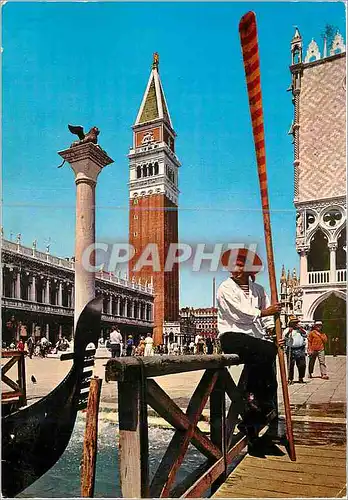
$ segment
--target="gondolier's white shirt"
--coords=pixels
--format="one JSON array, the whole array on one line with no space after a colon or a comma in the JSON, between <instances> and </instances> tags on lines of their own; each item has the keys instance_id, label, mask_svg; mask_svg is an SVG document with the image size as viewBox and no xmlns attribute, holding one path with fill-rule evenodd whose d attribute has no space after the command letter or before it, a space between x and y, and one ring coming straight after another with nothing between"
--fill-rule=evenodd
<instances>
[{"instance_id":1,"label":"gondolier's white shirt","mask_svg":"<svg viewBox=\"0 0 348 500\"><path fill-rule=\"evenodd\" d=\"M249 292L247 295L232 278L230 278L221 283L217 293L218 317L218 328L219 336L226 332L239 332L263 339L266 333L266 329L274 327L274 321L273 316L261 317L261 310L267 308L270 304L269 299L262 286L249 279Z\"/></svg>"}]
</instances>

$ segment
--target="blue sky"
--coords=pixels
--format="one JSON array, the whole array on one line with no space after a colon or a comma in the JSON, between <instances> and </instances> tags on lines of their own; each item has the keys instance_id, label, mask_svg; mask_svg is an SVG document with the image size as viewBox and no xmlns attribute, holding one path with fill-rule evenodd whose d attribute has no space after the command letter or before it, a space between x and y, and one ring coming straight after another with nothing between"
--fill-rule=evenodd
<instances>
[{"instance_id":1,"label":"blue sky","mask_svg":"<svg viewBox=\"0 0 348 500\"><path fill-rule=\"evenodd\" d=\"M258 23L266 136L267 160L274 245L278 276L283 262L288 267L298 266L298 258L294 247L295 219L293 203L293 155L291 137L287 135L293 114L289 84L290 42L297 24L303 37L305 50L313 36L322 46L321 34L328 23L345 32L345 12L343 3L251 3L54 3L8 2L3 9L3 223L5 235L21 233L23 244L29 245L37 238L39 248L44 249L49 237L53 254L67 256L74 253L75 188L72 171L67 165L57 170L61 159L56 153L71 144L72 138L67 129L67 123L81 124L87 129L94 125L100 127L99 143L115 161L100 174L97 191L97 241L119 242L128 241L128 151L132 141L131 127L135 120L148 79L154 50L160 53L160 73L177 138L177 154L181 162L179 186L180 190L179 236L181 242L254 242L259 244L260 256L265 257L258 182L238 30L240 17L249 10L255 10ZM181 269L181 305L211 306L212 277L222 282L225 273L191 273L187 266ZM259 281L267 286L267 273L261 273Z\"/></svg>"}]
</instances>

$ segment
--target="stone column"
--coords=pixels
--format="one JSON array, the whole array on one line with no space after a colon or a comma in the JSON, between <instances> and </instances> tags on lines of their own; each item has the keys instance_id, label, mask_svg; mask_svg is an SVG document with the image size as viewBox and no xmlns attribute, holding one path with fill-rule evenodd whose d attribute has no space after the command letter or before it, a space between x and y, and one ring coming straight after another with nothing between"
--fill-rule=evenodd
<instances>
[{"instance_id":1,"label":"stone column","mask_svg":"<svg viewBox=\"0 0 348 500\"><path fill-rule=\"evenodd\" d=\"M308 283L308 260L307 262L308 256L308 250L303 248L300 252L300 285L304 285Z\"/></svg>"},{"instance_id":2,"label":"stone column","mask_svg":"<svg viewBox=\"0 0 348 500\"><path fill-rule=\"evenodd\" d=\"M131 317L134 318L135 318L135 302L136 301L132 300L131 305Z\"/></svg>"},{"instance_id":3,"label":"stone column","mask_svg":"<svg viewBox=\"0 0 348 500\"><path fill-rule=\"evenodd\" d=\"M47 340L51 340L49 338L50 330L48 322L46 325L46 336Z\"/></svg>"},{"instance_id":4,"label":"stone column","mask_svg":"<svg viewBox=\"0 0 348 500\"><path fill-rule=\"evenodd\" d=\"M112 296L113 295L109 294L108 310L108 314L111 315L112 315Z\"/></svg>"},{"instance_id":5,"label":"stone column","mask_svg":"<svg viewBox=\"0 0 348 500\"><path fill-rule=\"evenodd\" d=\"M121 300L119 296L117 296L116 299L116 315L119 316L120 316L120 300Z\"/></svg>"},{"instance_id":6,"label":"stone column","mask_svg":"<svg viewBox=\"0 0 348 500\"><path fill-rule=\"evenodd\" d=\"M59 336L62 336L62 326L60 323L59 327L59 331L58 332Z\"/></svg>"},{"instance_id":7,"label":"stone column","mask_svg":"<svg viewBox=\"0 0 348 500\"><path fill-rule=\"evenodd\" d=\"M30 301L35 302L36 302L36 277L37 276L33 275L30 289Z\"/></svg>"},{"instance_id":8,"label":"stone column","mask_svg":"<svg viewBox=\"0 0 348 500\"><path fill-rule=\"evenodd\" d=\"M47 304L50 304L50 281L47 277L46 281L45 294L45 301L43 301Z\"/></svg>"},{"instance_id":9,"label":"stone column","mask_svg":"<svg viewBox=\"0 0 348 500\"><path fill-rule=\"evenodd\" d=\"M75 289L74 312L74 320L75 326L80 313L88 302L95 297L95 272L85 268L82 263L83 251L95 243L95 190L97 182L97 178L103 167L114 161L98 146L92 143L84 143L60 152L60 156L69 163L75 175L76 191L76 217L75 240ZM95 255L93 251L89 261L91 266L95 266Z\"/></svg>"},{"instance_id":10,"label":"stone column","mask_svg":"<svg viewBox=\"0 0 348 500\"><path fill-rule=\"evenodd\" d=\"M330 253L330 282L333 283L337 281L336 278L336 256L337 244L335 243L329 243L328 246Z\"/></svg>"},{"instance_id":11,"label":"stone column","mask_svg":"<svg viewBox=\"0 0 348 500\"><path fill-rule=\"evenodd\" d=\"M59 281L58 296L58 305L61 306L62 306L63 302L63 290L62 281Z\"/></svg>"},{"instance_id":12,"label":"stone column","mask_svg":"<svg viewBox=\"0 0 348 500\"><path fill-rule=\"evenodd\" d=\"M20 299L21 299L21 272L19 271L17 271L15 286L15 298Z\"/></svg>"}]
</instances>

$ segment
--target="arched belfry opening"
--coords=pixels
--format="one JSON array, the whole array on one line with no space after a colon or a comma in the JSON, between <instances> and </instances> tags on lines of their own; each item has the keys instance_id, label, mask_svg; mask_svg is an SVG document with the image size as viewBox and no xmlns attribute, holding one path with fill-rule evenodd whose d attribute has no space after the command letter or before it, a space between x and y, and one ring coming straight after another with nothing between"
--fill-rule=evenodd
<instances>
[{"instance_id":1,"label":"arched belfry opening","mask_svg":"<svg viewBox=\"0 0 348 500\"><path fill-rule=\"evenodd\" d=\"M346 269L347 264L346 249L346 228L344 228L341 232L339 236L337 241L336 262L336 268L339 269Z\"/></svg>"},{"instance_id":2,"label":"arched belfry opening","mask_svg":"<svg viewBox=\"0 0 348 500\"><path fill-rule=\"evenodd\" d=\"M319 320L323 322L323 326L322 331L327 335L328 339L326 350L327 354L332 354L334 345L332 339L339 337L338 350L340 354L346 354L346 301L342 298L333 293L331 293L326 299L319 304L314 313L314 320Z\"/></svg>"},{"instance_id":3,"label":"arched belfry opening","mask_svg":"<svg viewBox=\"0 0 348 500\"><path fill-rule=\"evenodd\" d=\"M314 235L310 243L310 250L308 256L308 271L321 271L330 269L330 258L328 244L328 239L326 235L319 229Z\"/></svg>"}]
</instances>

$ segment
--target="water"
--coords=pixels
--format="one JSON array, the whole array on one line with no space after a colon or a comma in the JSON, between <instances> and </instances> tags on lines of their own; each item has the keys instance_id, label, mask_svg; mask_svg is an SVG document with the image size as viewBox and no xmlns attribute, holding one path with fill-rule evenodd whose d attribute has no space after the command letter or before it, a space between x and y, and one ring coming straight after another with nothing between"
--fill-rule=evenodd
<instances>
[{"instance_id":1,"label":"water","mask_svg":"<svg viewBox=\"0 0 348 500\"><path fill-rule=\"evenodd\" d=\"M85 418L79 413L71 439L66 450L58 462L48 472L20 494L17 496L24 498L65 498L80 497L80 463L82 455ZM121 491L119 486L118 463L118 425L105 414L99 419L97 469L96 467L95 497L117 498L121 496ZM152 477L173 434L173 430L154 427L149 427L149 459L150 477ZM193 471L205 459L195 448L190 446L183 464L177 475L177 481L182 480L188 473Z\"/></svg>"}]
</instances>

